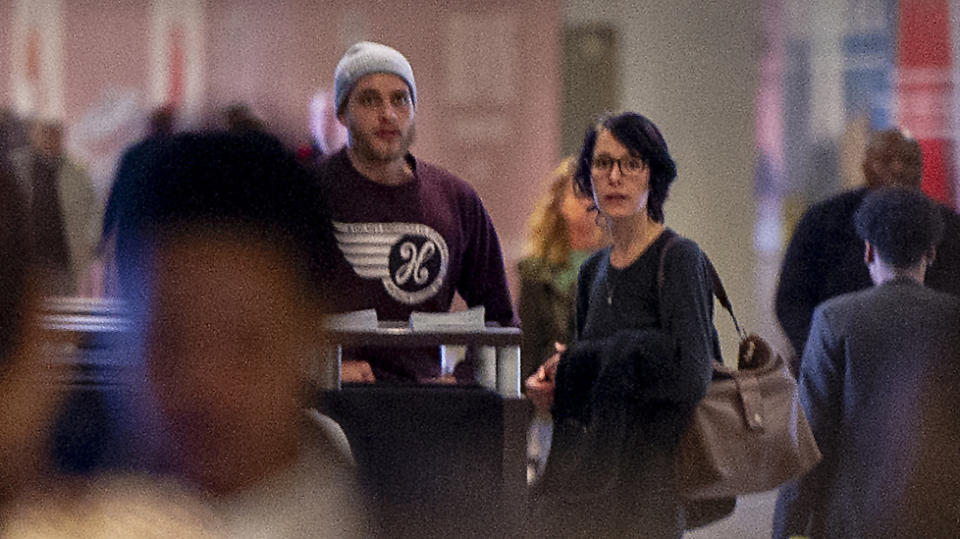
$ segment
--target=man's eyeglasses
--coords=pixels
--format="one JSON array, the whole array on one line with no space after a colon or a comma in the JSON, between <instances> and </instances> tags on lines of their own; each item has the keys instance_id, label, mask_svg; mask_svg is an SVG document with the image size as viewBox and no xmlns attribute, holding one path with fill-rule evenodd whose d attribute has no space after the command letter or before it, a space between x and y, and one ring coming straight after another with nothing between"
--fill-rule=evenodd
<instances>
[{"instance_id":1,"label":"man's eyeglasses","mask_svg":"<svg viewBox=\"0 0 960 539\"><path fill-rule=\"evenodd\" d=\"M614 159L607 156L597 156L592 161L592 167L593 171L605 174L609 174L612 170L615 164L618 166L622 175L636 175L641 173L646 166L646 164L642 159L634 157L627 157L619 159Z\"/></svg>"}]
</instances>

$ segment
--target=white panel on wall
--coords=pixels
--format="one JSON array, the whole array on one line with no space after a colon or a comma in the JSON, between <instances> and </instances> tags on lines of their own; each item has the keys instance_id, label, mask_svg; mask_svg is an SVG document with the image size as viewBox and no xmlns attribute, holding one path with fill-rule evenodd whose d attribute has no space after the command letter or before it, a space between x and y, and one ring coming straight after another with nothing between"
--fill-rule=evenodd
<instances>
[{"instance_id":1,"label":"white panel on wall","mask_svg":"<svg viewBox=\"0 0 960 539\"><path fill-rule=\"evenodd\" d=\"M843 52L842 41L845 30L845 20L846 0L814 0L809 5L808 12L811 36L811 107L809 125L811 135L814 141L827 140L835 140L843 133L845 116L843 104Z\"/></svg>"},{"instance_id":2,"label":"white panel on wall","mask_svg":"<svg viewBox=\"0 0 960 539\"><path fill-rule=\"evenodd\" d=\"M29 117L35 116L62 119L65 113L63 46L63 6L61 0L16 0L14 7L13 24L11 34L11 90L14 110L22 116Z\"/></svg>"},{"instance_id":3,"label":"white panel on wall","mask_svg":"<svg viewBox=\"0 0 960 539\"><path fill-rule=\"evenodd\" d=\"M150 71L150 100L153 105L172 103L182 107L182 115L189 120L194 118L201 107L205 85L204 72L204 26L205 17L204 2L200 0L153 0L151 5L149 61Z\"/></svg>"}]
</instances>

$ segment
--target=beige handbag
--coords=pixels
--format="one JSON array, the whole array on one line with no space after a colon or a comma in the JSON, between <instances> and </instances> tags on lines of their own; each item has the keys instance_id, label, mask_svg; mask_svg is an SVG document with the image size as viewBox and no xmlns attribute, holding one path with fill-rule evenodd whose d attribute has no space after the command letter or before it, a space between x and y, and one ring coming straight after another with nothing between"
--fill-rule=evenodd
<instances>
[{"instance_id":1,"label":"beige handbag","mask_svg":"<svg viewBox=\"0 0 960 539\"><path fill-rule=\"evenodd\" d=\"M741 361L739 370L730 369L718 363L714 365L713 377L706 396L696 407L690 424L681 439L677 454L678 478L681 491L688 499L716 498L770 490L805 473L818 463L821 456L798 397L797 385L782 357L772 352L768 344L759 337L752 335L741 339Z\"/></svg>"},{"instance_id":2,"label":"beige handbag","mask_svg":"<svg viewBox=\"0 0 960 539\"><path fill-rule=\"evenodd\" d=\"M733 320L741 339L738 360L738 369L732 369L714 361L713 377L705 397L695 408L691 422L681 439L677 452L677 475L680 491L686 499L714 499L770 490L805 473L818 463L821 456L799 400L797 384L781 356L775 353L765 340L755 335L746 336L737 321L722 283L711 263L707 261L713 284L714 294ZM658 274L658 286L663 288L665 254L677 236L673 236L662 249Z\"/></svg>"}]
</instances>

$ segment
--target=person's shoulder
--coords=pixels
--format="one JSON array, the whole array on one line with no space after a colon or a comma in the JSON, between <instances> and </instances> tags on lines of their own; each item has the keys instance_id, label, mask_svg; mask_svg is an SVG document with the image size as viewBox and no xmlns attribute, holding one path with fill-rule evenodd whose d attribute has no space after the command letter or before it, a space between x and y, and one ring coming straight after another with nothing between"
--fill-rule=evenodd
<instances>
[{"instance_id":1,"label":"person's shoulder","mask_svg":"<svg viewBox=\"0 0 960 539\"><path fill-rule=\"evenodd\" d=\"M893 297L898 301L925 301L930 295L939 293L929 288L919 284L908 284L889 283L881 285L875 285L862 289L838 295L823 301L815 310L832 319L857 318L863 314L873 311L880 304L889 303Z\"/></svg>"},{"instance_id":2,"label":"person's shoulder","mask_svg":"<svg viewBox=\"0 0 960 539\"><path fill-rule=\"evenodd\" d=\"M865 289L841 294L825 300L816 307L814 311L832 317L843 315L848 312L855 312L862 311L865 305L873 300L876 294L875 286Z\"/></svg>"},{"instance_id":3,"label":"person's shoulder","mask_svg":"<svg viewBox=\"0 0 960 539\"><path fill-rule=\"evenodd\" d=\"M461 196L477 197L476 191L471 184L455 175L444 168L440 166L412 156L415 163L417 174L420 180L426 187L442 189Z\"/></svg>"},{"instance_id":4,"label":"person's shoulder","mask_svg":"<svg viewBox=\"0 0 960 539\"><path fill-rule=\"evenodd\" d=\"M855 189L847 190L816 203L810 207L810 212L818 213L828 212L843 208L849 208L856 209L860 204L867 193L867 187L861 187Z\"/></svg>"},{"instance_id":5,"label":"person's shoulder","mask_svg":"<svg viewBox=\"0 0 960 539\"><path fill-rule=\"evenodd\" d=\"M319 157L313 165L306 168L312 181L316 183L325 196L337 200L343 197L343 192L349 192L355 184L350 180L358 175L349 160L345 147L337 152Z\"/></svg>"},{"instance_id":6,"label":"person's shoulder","mask_svg":"<svg viewBox=\"0 0 960 539\"><path fill-rule=\"evenodd\" d=\"M935 202L944 223L945 229L944 239L950 238L953 239L960 239L960 238L951 238L950 231L960 230L960 215L952 208L939 202Z\"/></svg>"},{"instance_id":7,"label":"person's shoulder","mask_svg":"<svg viewBox=\"0 0 960 539\"><path fill-rule=\"evenodd\" d=\"M610 247L605 247L598 250L588 257L584 263L580 267L579 272L581 276L586 275L592 275L596 273L599 267L609 255Z\"/></svg>"},{"instance_id":8,"label":"person's shoulder","mask_svg":"<svg viewBox=\"0 0 960 539\"><path fill-rule=\"evenodd\" d=\"M868 189L864 187L843 192L813 204L806 210L800 220L800 225L821 225L826 222L842 221L855 212L865 196Z\"/></svg>"},{"instance_id":9,"label":"person's shoulder","mask_svg":"<svg viewBox=\"0 0 960 539\"><path fill-rule=\"evenodd\" d=\"M857 326L864 313L871 312L871 307L874 303L875 299L871 296L872 288L861 290L838 295L823 301L814 308L811 317L811 323L816 326L819 319L820 331L835 335L843 335Z\"/></svg>"},{"instance_id":10,"label":"person's shoulder","mask_svg":"<svg viewBox=\"0 0 960 539\"><path fill-rule=\"evenodd\" d=\"M671 265L677 263L698 263L706 258L706 254L695 241L676 232L668 228L663 233L668 235L664 240L663 248L668 249L665 258L665 264Z\"/></svg>"},{"instance_id":11,"label":"person's shoulder","mask_svg":"<svg viewBox=\"0 0 960 539\"><path fill-rule=\"evenodd\" d=\"M944 311L955 311L960 313L960 297L950 292L936 289L926 285L913 287L917 290L910 290L912 296L916 296L918 301L925 305L929 305L931 309L938 309Z\"/></svg>"}]
</instances>

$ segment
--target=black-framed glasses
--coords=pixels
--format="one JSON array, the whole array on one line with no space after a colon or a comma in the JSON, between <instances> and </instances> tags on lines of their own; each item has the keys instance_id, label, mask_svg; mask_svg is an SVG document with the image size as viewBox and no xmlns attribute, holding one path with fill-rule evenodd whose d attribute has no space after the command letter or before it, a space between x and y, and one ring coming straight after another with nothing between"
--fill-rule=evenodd
<instances>
[{"instance_id":1,"label":"black-framed glasses","mask_svg":"<svg viewBox=\"0 0 960 539\"><path fill-rule=\"evenodd\" d=\"M618 159L602 155L595 157L592 161L592 169L596 172L607 174L611 172L615 163L619 168L621 174L630 176L640 174L646 166L646 163L641 159L637 157L626 157Z\"/></svg>"}]
</instances>

